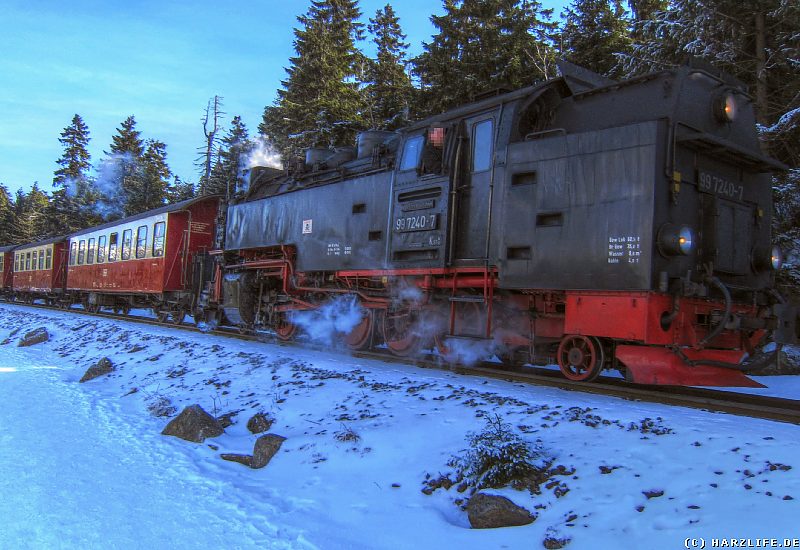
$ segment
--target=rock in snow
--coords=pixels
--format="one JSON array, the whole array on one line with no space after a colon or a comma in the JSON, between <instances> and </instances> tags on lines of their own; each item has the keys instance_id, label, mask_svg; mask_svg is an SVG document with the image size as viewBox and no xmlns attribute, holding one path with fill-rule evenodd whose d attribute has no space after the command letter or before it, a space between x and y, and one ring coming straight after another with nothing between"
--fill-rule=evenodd
<instances>
[{"instance_id":1,"label":"rock in snow","mask_svg":"<svg viewBox=\"0 0 800 550\"><path fill-rule=\"evenodd\" d=\"M203 442L206 438L219 436L224 433L223 429L215 418L202 409L203 408L196 404L187 407L176 417L168 423L162 432L162 435L167 435L198 443Z\"/></svg>"},{"instance_id":2,"label":"rock in snow","mask_svg":"<svg viewBox=\"0 0 800 550\"><path fill-rule=\"evenodd\" d=\"M263 468L268 464L280 448L286 439L285 437L275 434L268 434L259 437L255 444L254 448L253 455L232 454L225 454L219 455L225 460L241 463L254 469Z\"/></svg>"},{"instance_id":3,"label":"rock in snow","mask_svg":"<svg viewBox=\"0 0 800 550\"><path fill-rule=\"evenodd\" d=\"M257 413L248 420L247 427L250 432L254 434L257 434L265 432L270 429L275 420L262 413Z\"/></svg>"},{"instance_id":4,"label":"rock in snow","mask_svg":"<svg viewBox=\"0 0 800 550\"><path fill-rule=\"evenodd\" d=\"M286 438L276 434L267 434L258 438L254 447L253 458L251 467L256 468L261 468L265 467L277 452Z\"/></svg>"},{"instance_id":5,"label":"rock in snow","mask_svg":"<svg viewBox=\"0 0 800 550\"><path fill-rule=\"evenodd\" d=\"M79 382L83 383L93 379L110 373L114 371L114 366L110 359L106 358L103 358L87 370Z\"/></svg>"},{"instance_id":6,"label":"rock in snow","mask_svg":"<svg viewBox=\"0 0 800 550\"><path fill-rule=\"evenodd\" d=\"M34 331L27 332L19 342L17 347L25 347L34 345L48 341L50 337L49 333L45 327L41 327L33 330Z\"/></svg>"},{"instance_id":7,"label":"rock in snow","mask_svg":"<svg viewBox=\"0 0 800 550\"><path fill-rule=\"evenodd\" d=\"M478 493L471 497L466 507L469 521L472 528L480 529L527 525L535 521L536 517L527 510L515 504L507 498L501 496Z\"/></svg>"}]
</instances>

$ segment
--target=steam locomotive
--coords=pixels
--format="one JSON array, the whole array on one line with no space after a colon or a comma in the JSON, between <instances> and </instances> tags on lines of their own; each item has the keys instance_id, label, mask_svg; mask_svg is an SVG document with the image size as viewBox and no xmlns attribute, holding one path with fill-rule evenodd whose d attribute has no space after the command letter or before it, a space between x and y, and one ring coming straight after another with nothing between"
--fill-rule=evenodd
<instances>
[{"instance_id":1,"label":"steam locomotive","mask_svg":"<svg viewBox=\"0 0 800 550\"><path fill-rule=\"evenodd\" d=\"M752 102L741 84L712 68L696 63L616 83L577 67L562 63L560 78L511 92L494 94L413 124L399 132L369 131L359 134L356 147L313 148L283 168L258 168L224 201L205 197L83 231L56 241L0 251L13 259L13 289L4 274L4 293L30 300L40 298L66 306L80 301L87 309L151 307L163 321L181 322L188 311L198 323L223 323L254 331L269 330L285 341L297 337L302 318L333 308L349 320L336 325L341 343L351 349L383 348L404 358L431 348L453 363L495 355L507 364L556 363L567 378L591 382L604 369L620 369L631 382L643 384L757 386L744 372L758 368L764 343L797 343L797 312L774 291L775 272L783 261L770 236L772 209L770 173L786 167L760 152ZM29 270L52 271L44 283L33 284ZM53 260L61 249L69 260Z\"/></svg>"}]
</instances>

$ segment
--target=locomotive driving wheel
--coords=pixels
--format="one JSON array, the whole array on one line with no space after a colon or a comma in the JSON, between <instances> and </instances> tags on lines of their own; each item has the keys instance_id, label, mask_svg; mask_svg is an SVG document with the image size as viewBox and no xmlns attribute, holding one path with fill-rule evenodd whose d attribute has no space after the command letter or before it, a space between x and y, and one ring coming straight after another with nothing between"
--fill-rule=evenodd
<instances>
[{"instance_id":1,"label":"locomotive driving wheel","mask_svg":"<svg viewBox=\"0 0 800 550\"><path fill-rule=\"evenodd\" d=\"M284 341L288 341L293 339L297 331L297 325L290 321L288 313L284 312L279 315L278 319L273 328L279 340Z\"/></svg>"},{"instance_id":2,"label":"locomotive driving wheel","mask_svg":"<svg viewBox=\"0 0 800 550\"><path fill-rule=\"evenodd\" d=\"M356 351L363 350L369 348L372 342L372 334L373 334L375 314L373 309L362 308L363 314L361 321L348 333L344 335L344 343L350 349Z\"/></svg>"},{"instance_id":3,"label":"locomotive driving wheel","mask_svg":"<svg viewBox=\"0 0 800 550\"><path fill-rule=\"evenodd\" d=\"M558 348L557 355L558 363L561 371L566 378L577 381L592 381L598 377L602 369L604 361L604 353L601 343L596 337L580 335L567 335L562 340Z\"/></svg>"},{"instance_id":4,"label":"locomotive driving wheel","mask_svg":"<svg viewBox=\"0 0 800 550\"><path fill-rule=\"evenodd\" d=\"M388 311L384 314L382 326L384 339L388 349L394 355L400 357L407 357L417 352L421 346L421 337L414 332L414 327L417 317L416 313L409 309L401 309L403 310Z\"/></svg>"}]
</instances>

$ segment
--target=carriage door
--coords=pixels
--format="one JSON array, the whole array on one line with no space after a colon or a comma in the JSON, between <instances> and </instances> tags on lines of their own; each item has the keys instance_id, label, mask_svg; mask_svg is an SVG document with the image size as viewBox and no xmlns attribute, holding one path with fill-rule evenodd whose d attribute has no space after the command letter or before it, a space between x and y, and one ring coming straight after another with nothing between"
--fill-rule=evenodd
<instances>
[{"instance_id":1,"label":"carriage door","mask_svg":"<svg viewBox=\"0 0 800 550\"><path fill-rule=\"evenodd\" d=\"M484 115L467 121L469 159L466 164L464 176L457 183L456 220L455 263L462 265L470 265L483 262L486 258L490 205L490 187L493 174L494 143L495 137L495 119Z\"/></svg>"}]
</instances>

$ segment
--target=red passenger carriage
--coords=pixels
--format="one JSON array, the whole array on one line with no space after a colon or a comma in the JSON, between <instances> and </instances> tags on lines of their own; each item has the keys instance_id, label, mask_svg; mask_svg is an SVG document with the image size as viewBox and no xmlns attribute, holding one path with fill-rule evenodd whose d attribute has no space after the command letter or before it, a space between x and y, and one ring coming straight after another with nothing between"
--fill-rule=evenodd
<instances>
[{"instance_id":1,"label":"red passenger carriage","mask_svg":"<svg viewBox=\"0 0 800 550\"><path fill-rule=\"evenodd\" d=\"M170 205L72 234L69 239L68 289L74 301L80 301L89 311L98 311L102 306L125 312L134 307L152 308L162 321L169 319L179 323L193 305L191 287L193 258L196 253L209 249L213 240L213 230L219 203L218 197L202 197Z\"/></svg>"},{"instance_id":2,"label":"red passenger carriage","mask_svg":"<svg viewBox=\"0 0 800 550\"><path fill-rule=\"evenodd\" d=\"M0 248L0 296L6 297L11 293L13 282L13 268L14 260L13 251L16 246L5 246Z\"/></svg>"},{"instance_id":3,"label":"red passenger carriage","mask_svg":"<svg viewBox=\"0 0 800 550\"><path fill-rule=\"evenodd\" d=\"M65 255L66 237L61 236L33 243L21 245L14 249L13 282L13 293L16 298L30 303L38 299L43 299L50 304L60 302L64 299L66 282L65 273Z\"/></svg>"}]
</instances>

